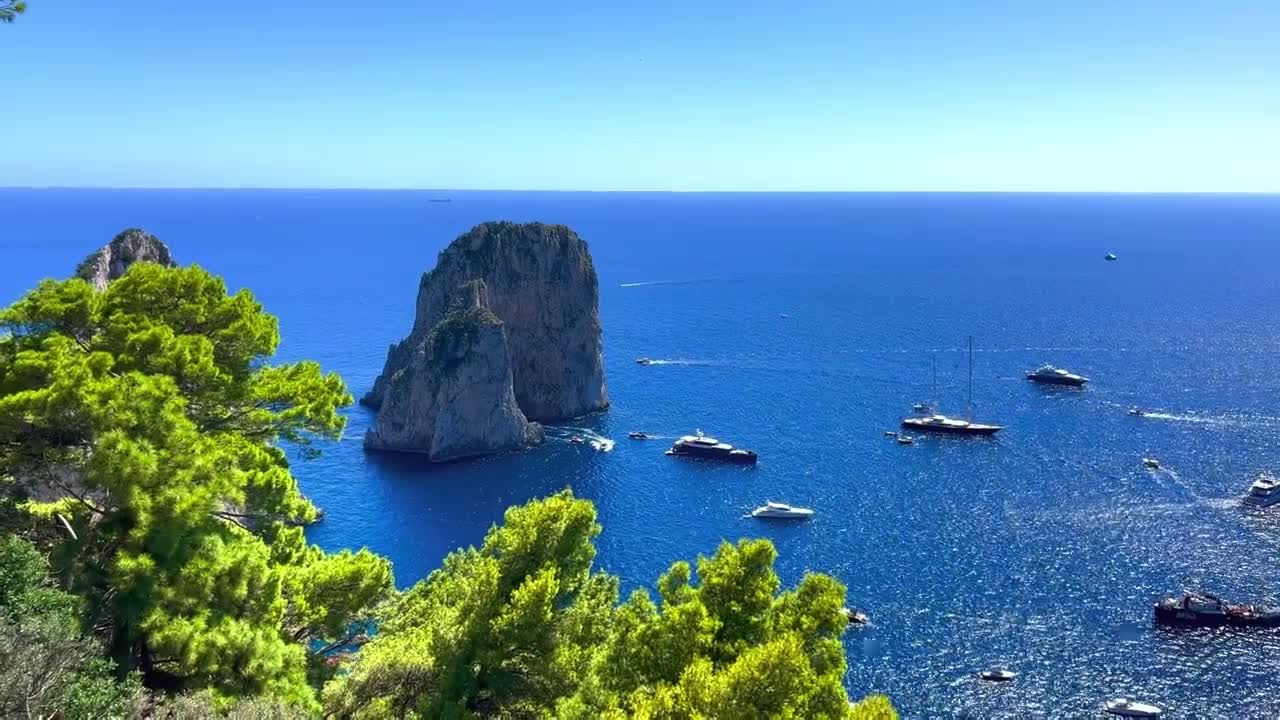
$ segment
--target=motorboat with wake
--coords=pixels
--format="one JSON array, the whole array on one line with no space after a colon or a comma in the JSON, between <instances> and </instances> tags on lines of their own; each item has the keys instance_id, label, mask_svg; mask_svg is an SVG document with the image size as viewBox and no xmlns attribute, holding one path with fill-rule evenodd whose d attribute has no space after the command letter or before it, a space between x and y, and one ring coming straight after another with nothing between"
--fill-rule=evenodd
<instances>
[{"instance_id":1,"label":"motorboat with wake","mask_svg":"<svg viewBox=\"0 0 1280 720\"><path fill-rule=\"evenodd\" d=\"M1135 406L1130 408L1126 411L1129 416L1140 417L1144 416L1146 413L1141 409Z\"/></svg>"},{"instance_id":2,"label":"motorboat with wake","mask_svg":"<svg viewBox=\"0 0 1280 720\"><path fill-rule=\"evenodd\" d=\"M689 435L679 438L667 452L666 455L702 458L725 461L740 464L757 464L758 456L754 451L736 448L730 444L721 442L714 438L703 435L701 431L697 431L697 435Z\"/></svg>"},{"instance_id":3,"label":"motorboat with wake","mask_svg":"<svg viewBox=\"0 0 1280 720\"><path fill-rule=\"evenodd\" d=\"M1154 605L1154 619L1156 624L1180 627L1275 627L1280 626L1280 607L1233 604L1207 593L1195 593L1187 592L1180 598L1166 598Z\"/></svg>"},{"instance_id":4,"label":"motorboat with wake","mask_svg":"<svg viewBox=\"0 0 1280 720\"><path fill-rule=\"evenodd\" d=\"M1138 718L1156 718L1161 717L1162 711L1159 707L1146 703L1135 701L1125 698L1117 698L1107 702L1104 706L1106 712L1118 716Z\"/></svg>"},{"instance_id":5,"label":"motorboat with wake","mask_svg":"<svg viewBox=\"0 0 1280 720\"><path fill-rule=\"evenodd\" d=\"M644 357L636 359L636 363L640 365L650 365L654 362L652 359Z\"/></svg>"},{"instance_id":6,"label":"motorboat with wake","mask_svg":"<svg viewBox=\"0 0 1280 720\"><path fill-rule=\"evenodd\" d=\"M991 436L1004 428L998 425L977 423L969 419L952 418L937 412L929 405L920 404L915 407L923 407L922 414L906 417L901 420L900 426L904 429L920 432L972 436ZM973 349L972 337L969 337L969 381L968 404L972 416ZM936 359L935 362L935 378L934 382L936 391Z\"/></svg>"},{"instance_id":7,"label":"motorboat with wake","mask_svg":"<svg viewBox=\"0 0 1280 720\"><path fill-rule=\"evenodd\" d=\"M791 506L783 503L768 501L766 504L753 510L751 515L756 518L765 519L810 519L814 513L812 509Z\"/></svg>"},{"instance_id":8,"label":"motorboat with wake","mask_svg":"<svg viewBox=\"0 0 1280 720\"><path fill-rule=\"evenodd\" d=\"M1153 470L1159 470L1161 466L1159 461L1157 459L1148 457L1142 458L1142 463L1145 468Z\"/></svg>"},{"instance_id":9,"label":"motorboat with wake","mask_svg":"<svg viewBox=\"0 0 1280 720\"><path fill-rule=\"evenodd\" d=\"M1263 473L1256 477L1243 501L1247 504L1263 507L1268 507L1280 501L1280 479L1268 473Z\"/></svg>"},{"instance_id":10,"label":"motorboat with wake","mask_svg":"<svg viewBox=\"0 0 1280 720\"><path fill-rule=\"evenodd\" d=\"M1033 382L1044 384L1077 387L1081 387L1090 380L1088 378L1049 364L1045 364L1026 375L1027 379Z\"/></svg>"},{"instance_id":11,"label":"motorboat with wake","mask_svg":"<svg viewBox=\"0 0 1280 720\"><path fill-rule=\"evenodd\" d=\"M914 443L914 439L912 436L908 435L899 434L896 438L896 442L901 445L910 445Z\"/></svg>"},{"instance_id":12,"label":"motorboat with wake","mask_svg":"<svg viewBox=\"0 0 1280 720\"><path fill-rule=\"evenodd\" d=\"M628 433L628 437L633 440L645 440L650 439L650 436L646 433L642 431L632 431Z\"/></svg>"}]
</instances>

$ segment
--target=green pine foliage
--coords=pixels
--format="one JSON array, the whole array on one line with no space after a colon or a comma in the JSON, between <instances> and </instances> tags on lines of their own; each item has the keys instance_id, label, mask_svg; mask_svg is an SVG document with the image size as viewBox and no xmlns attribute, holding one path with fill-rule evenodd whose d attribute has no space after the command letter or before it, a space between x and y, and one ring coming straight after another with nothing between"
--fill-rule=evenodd
<instances>
[{"instance_id":1,"label":"green pine foliage","mask_svg":"<svg viewBox=\"0 0 1280 720\"><path fill-rule=\"evenodd\" d=\"M592 570L598 526L593 505L566 492L508 510L503 525L491 528L482 546L453 552L439 569L387 607L377 636L324 691L327 715L357 719L501 717L614 718L842 718L869 720L897 718L887 699L875 698L851 706L840 682L847 665L839 637L846 627L843 585L826 575L808 574L795 589L781 592L772 543L761 539L722 544L713 556L698 558L696 583L691 565L680 561L658 580L658 601L641 589L619 606L617 578Z\"/></svg>"},{"instance_id":2,"label":"green pine foliage","mask_svg":"<svg viewBox=\"0 0 1280 720\"><path fill-rule=\"evenodd\" d=\"M8 24L13 22L17 16L25 12L27 7L27 3L20 0L0 0L0 23Z\"/></svg>"},{"instance_id":3,"label":"green pine foliage","mask_svg":"<svg viewBox=\"0 0 1280 720\"><path fill-rule=\"evenodd\" d=\"M305 709L316 707L307 666L323 664L316 652L341 645L393 587L389 562L366 551L327 555L305 543L300 526L315 519L317 511L299 492L280 443L305 446L314 439L338 437L345 421L337 409L352 402L341 379L313 363L267 364L279 341L277 324L246 290L229 295L222 281L197 267L172 269L141 262L100 294L82 280L47 281L0 314L0 429L0 475L12 476L34 521L67 526L53 548L54 569L69 589L85 600L86 624L99 629L119 666L142 673L148 685L173 689L209 689L221 698L268 694Z\"/></svg>"},{"instance_id":4,"label":"green pine foliage","mask_svg":"<svg viewBox=\"0 0 1280 720\"><path fill-rule=\"evenodd\" d=\"M641 589L622 602L618 578L593 569L599 527L593 505L568 491L509 510L480 546L450 553L441 568L403 594L394 592L390 562L365 550L328 553L306 543L302 529L318 512L299 492L284 447L307 452L314 440L339 437L350 396L341 380L310 362L270 364L280 338L277 325L247 290L229 294L223 282L198 267L170 268L140 262L100 293L82 280L47 281L0 313L0 587L0 717L131 718L475 718L897 718L887 699L875 697L850 705L843 686L844 586L828 576L811 574L784 590L773 568L777 553L767 540L728 542L693 565L679 561L657 580L655 596Z\"/></svg>"},{"instance_id":5,"label":"green pine foliage","mask_svg":"<svg viewBox=\"0 0 1280 720\"><path fill-rule=\"evenodd\" d=\"M91 638L82 635L80 626L81 600L50 585L44 558L31 543L12 536L0 536L0 717L62 717L71 720L101 720L126 717L130 701L140 688L136 674L118 682L113 664L103 658L103 648Z\"/></svg>"}]
</instances>

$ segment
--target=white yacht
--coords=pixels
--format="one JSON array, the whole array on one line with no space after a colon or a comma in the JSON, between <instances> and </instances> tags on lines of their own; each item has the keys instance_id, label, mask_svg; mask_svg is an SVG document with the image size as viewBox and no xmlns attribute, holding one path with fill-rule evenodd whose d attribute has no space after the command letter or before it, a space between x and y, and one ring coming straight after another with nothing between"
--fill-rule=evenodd
<instances>
[{"instance_id":1,"label":"white yacht","mask_svg":"<svg viewBox=\"0 0 1280 720\"><path fill-rule=\"evenodd\" d=\"M1245 503L1262 507L1266 507L1280 502L1280 479L1268 473L1264 473L1257 476L1251 485L1247 494L1244 499Z\"/></svg>"},{"instance_id":2,"label":"white yacht","mask_svg":"<svg viewBox=\"0 0 1280 720\"><path fill-rule=\"evenodd\" d=\"M1142 461L1143 466L1148 469L1156 470L1160 469L1160 464L1158 460L1154 458L1150 458L1144 457Z\"/></svg>"},{"instance_id":3,"label":"white yacht","mask_svg":"<svg viewBox=\"0 0 1280 720\"><path fill-rule=\"evenodd\" d=\"M1105 706L1106 712L1119 716L1141 718L1157 718L1162 716L1162 710L1156 706L1123 698L1118 698L1107 702Z\"/></svg>"},{"instance_id":4,"label":"white yacht","mask_svg":"<svg viewBox=\"0 0 1280 720\"><path fill-rule=\"evenodd\" d=\"M769 501L765 505L755 509L751 513L753 517L767 519L807 519L814 514L812 510L807 508L794 507L783 503Z\"/></svg>"},{"instance_id":5,"label":"white yacht","mask_svg":"<svg viewBox=\"0 0 1280 720\"><path fill-rule=\"evenodd\" d=\"M952 418L936 412L931 404L920 403L912 407L914 411L920 414L903 418L899 424L902 429L911 430L923 433L941 433L970 436L991 436L1003 429L998 425L976 423L969 419ZM972 337L969 341L969 407L972 411L972 392L973 360ZM934 367L935 378L934 382L936 395L936 357Z\"/></svg>"},{"instance_id":6,"label":"white yacht","mask_svg":"<svg viewBox=\"0 0 1280 720\"><path fill-rule=\"evenodd\" d=\"M1079 387L1088 382L1088 378L1049 364L1045 364L1025 375L1029 381L1045 384Z\"/></svg>"},{"instance_id":7,"label":"white yacht","mask_svg":"<svg viewBox=\"0 0 1280 720\"><path fill-rule=\"evenodd\" d=\"M980 672L979 677L983 680L990 682L1010 682L1016 678L1016 673L1012 670L1001 668L992 668Z\"/></svg>"},{"instance_id":8,"label":"white yacht","mask_svg":"<svg viewBox=\"0 0 1280 720\"><path fill-rule=\"evenodd\" d=\"M666 454L672 456L681 456L714 459L733 463L753 465L757 463L758 457L754 451L735 447L727 443L723 443L715 438L706 436L699 429L696 435L683 436L677 440Z\"/></svg>"},{"instance_id":9,"label":"white yacht","mask_svg":"<svg viewBox=\"0 0 1280 720\"><path fill-rule=\"evenodd\" d=\"M1001 430L1002 426L977 423L964 419L953 418L940 414L935 414L924 417L907 417L902 419L901 428L924 432L945 433L963 435L992 435Z\"/></svg>"}]
</instances>

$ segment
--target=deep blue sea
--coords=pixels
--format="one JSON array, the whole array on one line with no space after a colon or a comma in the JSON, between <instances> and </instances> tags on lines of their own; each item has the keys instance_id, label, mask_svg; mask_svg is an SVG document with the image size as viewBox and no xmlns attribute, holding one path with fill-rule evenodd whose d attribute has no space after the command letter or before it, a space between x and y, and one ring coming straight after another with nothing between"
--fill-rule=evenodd
<instances>
[{"instance_id":1,"label":"deep blue sea","mask_svg":"<svg viewBox=\"0 0 1280 720\"><path fill-rule=\"evenodd\" d=\"M807 570L830 573L848 585L850 604L868 611L874 625L847 633L850 693L888 692L907 717L1095 717L1108 697L1127 695L1161 705L1169 718L1273 718L1280 714L1278 631L1163 631L1151 627L1151 602L1191 586L1241 600L1280 601L1280 511L1250 510L1238 502L1256 472L1280 467L1280 196L1186 196L939 194L587 194L583 193L0 190L0 303L9 303L45 276L66 276L80 259L127 226L142 226L166 240L182 263L195 262L254 292L282 322L282 359L312 358L341 374L358 397L380 371L387 347L409 331L419 276L448 242L477 222L493 219L566 223L587 239L599 270L610 411L575 423L617 443L609 452L554 439L537 450L436 467L417 457L366 455L360 444L372 414L352 406L345 438L294 468L304 492L329 513L309 536L327 549L367 546L394 559L398 584L408 586L436 567L450 549L478 542L507 506L567 487L595 502L603 525L597 563L632 587L649 585L673 561L711 552L721 540L762 535L777 544L782 578L792 584ZM929 398L935 357L942 411L964 413L969 337L973 336L975 418L1008 426L996 439L925 438L901 447L883 435L914 402ZM668 438L698 428L761 453L755 469L683 461L662 455L669 441L629 442L633 428ZM1094 379L1084 391L1045 389L1021 378L1042 361L1063 365ZM813 507L817 518L802 524L768 524L742 516L768 498ZM1009 687L983 686L973 673L996 664L1021 673ZM1159 457L1163 471L1143 470L1143 456ZM1142 419L1126 415L1130 404L1152 411ZM664 362L640 367L640 355Z\"/></svg>"}]
</instances>

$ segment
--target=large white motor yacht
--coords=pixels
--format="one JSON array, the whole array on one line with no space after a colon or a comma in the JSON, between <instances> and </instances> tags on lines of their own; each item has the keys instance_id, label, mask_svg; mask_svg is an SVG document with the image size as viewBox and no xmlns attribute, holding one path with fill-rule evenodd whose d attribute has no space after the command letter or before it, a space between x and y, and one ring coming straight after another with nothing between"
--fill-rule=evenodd
<instances>
[{"instance_id":1,"label":"large white motor yacht","mask_svg":"<svg viewBox=\"0 0 1280 720\"><path fill-rule=\"evenodd\" d=\"M1262 507L1266 507L1280 502L1280 479L1267 473L1263 473L1257 477L1251 485L1247 494L1244 499L1245 503Z\"/></svg>"},{"instance_id":2,"label":"large white motor yacht","mask_svg":"<svg viewBox=\"0 0 1280 720\"><path fill-rule=\"evenodd\" d=\"M813 510L807 508L795 507L782 503L769 501L765 505L755 509L751 513L753 517L767 519L806 519L814 515Z\"/></svg>"}]
</instances>

